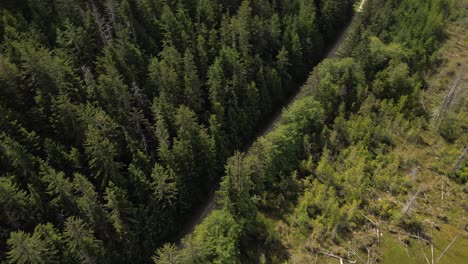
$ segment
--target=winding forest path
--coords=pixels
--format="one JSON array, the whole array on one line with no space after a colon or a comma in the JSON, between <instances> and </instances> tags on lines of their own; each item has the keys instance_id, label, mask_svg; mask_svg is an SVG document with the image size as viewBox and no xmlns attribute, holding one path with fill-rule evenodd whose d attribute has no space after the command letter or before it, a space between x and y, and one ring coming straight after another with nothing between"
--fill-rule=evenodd
<instances>
[{"instance_id":1,"label":"winding forest path","mask_svg":"<svg viewBox=\"0 0 468 264\"><path fill-rule=\"evenodd\" d=\"M177 239L177 243L178 247L183 247L181 239L188 235L192 233L197 225L201 223L203 219L209 215L215 208L215 195L217 190L219 186L217 184L211 192L207 201L196 211L192 217L190 222L183 228ZM274 129L281 119L283 115L285 109L289 108L298 98L301 93L303 86L285 103L285 105L280 112L275 114L267 126L261 131L259 133L257 137L262 137L274 130ZM346 38L349 34L352 26L355 22L357 17L355 14L352 19L345 28L337 39L334 44L329 50L323 60L332 58L336 57L338 49L342 45ZM363 8L367 0L362 0L357 10L358 13L363 11ZM247 149L247 153L249 150L251 145Z\"/></svg>"}]
</instances>

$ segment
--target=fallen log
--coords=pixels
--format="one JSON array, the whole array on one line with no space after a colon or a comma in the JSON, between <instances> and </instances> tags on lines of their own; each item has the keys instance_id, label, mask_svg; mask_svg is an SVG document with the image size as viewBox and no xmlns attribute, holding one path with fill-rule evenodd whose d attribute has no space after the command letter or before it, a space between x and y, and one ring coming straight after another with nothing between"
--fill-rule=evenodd
<instances>
[{"instance_id":1,"label":"fallen log","mask_svg":"<svg viewBox=\"0 0 468 264\"><path fill-rule=\"evenodd\" d=\"M320 252L317 253L330 257L335 258L340 260L340 263L343 263L343 261L353 264L357 263L355 259L354 261L346 259L332 253Z\"/></svg>"},{"instance_id":2,"label":"fallen log","mask_svg":"<svg viewBox=\"0 0 468 264\"><path fill-rule=\"evenodd\" d=\"M375 229L377 236L377 242L379 245L380 241L380 229L378 225L375 221L371 220L370 218L363 214L361 214L362 216L370 222L372 223L372 224L375 228Z\"/></svg>"},{"instance_id":3,"label":"fallen log","mask_svg":"<svg viewBox=\"0 0 468 264\"><path fill-rule=\"evenodd\" d=\"M435 263L438 263L442 257L448 250L459 237L460 237L461 233L458 234L458 235L454 237L454 238L450 243L444 250L441 254L437 259Z\"/></svg>"},{"instance_id":4,"label":"fallen log","mask_svg":"<svg viewBox=\"0 0 468 264\"><path fill-rule=\"evenodd\" d=\"M401 232L397 230L391 229L388 230L388 231L393 234L397 234L406 235L412 238L419 239L426 242L426 243L431 244L433 243L427 239L424 238L418 235L410 234L412 233Z\"/></svg>"}]
</instances>

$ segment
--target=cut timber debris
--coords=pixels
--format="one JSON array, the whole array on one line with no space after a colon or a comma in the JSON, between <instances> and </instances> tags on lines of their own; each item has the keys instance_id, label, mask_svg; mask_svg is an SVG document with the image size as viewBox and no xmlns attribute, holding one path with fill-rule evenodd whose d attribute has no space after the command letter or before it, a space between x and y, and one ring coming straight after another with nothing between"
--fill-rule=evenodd
<instances>
[{"instance_id":1,"label":"cut timber debris","mask_svg":"<svg viewBox=\"0 0 468 264\"><path fill-rule=\"evenodd\" d=\"M377 237L377 243L380 243L380 238L381 234L380 229L378 225L375 221L371 220L370 218L363 214L361 214L362 216L370 222L372 223L372 224L375 228L376 233Z\"/></svg>"},{"instance_id":2,"label":"cut timber debris","mask_svg":"<svg viewBox=\"0 0 468 264\"><path fill-rule=\"evenodd\" d=\"M448 246L447 246L441 254L437 259L435 263L438 263L442 257L448 250L459 237L460 237L461 233L460 233L456 236L455 236Z\"/></svg>"},{"instance_id":3,"label":"cut timber debris","mask_svg":"<svg viewBox=\"0 0 468 264\"><path fill-rule=\"evenodd\" d=\"M438 127L440 117L448 107L450 104L453 98L457 88L462 80L465 72L463 68L462 67L459 74L453 82L447 94L444 98L443 102L436 114L435 117L436 124Z\"/></svg>"},{"instance_id":4,"label":"cut timber debris","mask_svg":"<svg viewBox=\"0 0 468 264\"><path fill-rule=\"evenodd\" d=\"M320 252L317 253L330 257L335 258L340 260L340 264L343 264L345 262L353 264L357 263L356 262L356 260L352 261L341 257L332 253Z\"/></svg>"},{"instance_id":5,"label":"cut timber debris","mask_svg":"<svg viewBox=\"0 0 468 264\"><path fill-rule=\"evenodd\" d=\"M424 250L421 244L421 239L419 238L419 234L418 237L418 243L421 251L426 260L427 264L431 264L429 261L429 260L425 252L424 251Z\"/></svg>"},{"instance_id":6,"label":"cut timber debris","mask_svg":"<svg viewBox=\"0 0 468 264\"><path fill-rule=\"evenodd\" d=\"M419 235L416 235L404 232L401 232L397 230L391 229L387 230L391 233L395 234L406 235L412 238L424 241L425 242L428 244L432 244L432 242L427 239L424 238Z\"/></svg>"}]
</instances>

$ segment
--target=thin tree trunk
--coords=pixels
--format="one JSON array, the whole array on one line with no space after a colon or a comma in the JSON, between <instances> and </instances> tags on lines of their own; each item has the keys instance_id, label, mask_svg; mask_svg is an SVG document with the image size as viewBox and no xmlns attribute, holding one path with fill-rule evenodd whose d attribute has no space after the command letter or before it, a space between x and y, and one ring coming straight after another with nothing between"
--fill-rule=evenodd
<instances>
[{"instance_id":1,"label":"thin tree trunk","mask_svg":"<svg viewBox=\"0 0 468 264\"><path fill-rule=\"evenodd\" d=\"M347 259L345 259L337 255L334 255L333 253L317 252L320 254L330 257L338 259L340 259L340 263L344 263L342 262L345 261L349 263L354 264L356 263L356 260L352 261Z\"/></svg>"},{"instance_id":2,"label":"thin tree trunk","mask_svg":"<svg viewBox=\"0 0 468 264\"><path fill-rule=\"evenodd\" d=\"M430 264L429 260L426 254L425 253L420 241L422 240L418 239L418 243L421 250L428 264Z\"/></svg>"},{"instance_id":3,"label":"thin tree trunk","mask_svg":"<svg viewBox=\"0 0 468 264\"><path fill-rule=\"evenodd\" d=\"M459 233L450 243L441 254L438 258L437 257L436 263L438 263L442 257L448 250L459 237L460 237L461 233Z\"/></svg>"},{"instance_id":4,"label":"thin tree trunk","mask_svg":"<svg viewBox=\"0 0 468 264\"><path fill-rule=\"evenodd\" d=\"M431 245L431 260L432 260L431 264L434 264L434 248L432 242Z\"/></svg>"},{"instance_id":5,"label":"thin tree trunk","mask_svg":"<svg viewBox=\"0 0 468 264\"><path fill-rule=\"evenodd\" d=\"M420 192L419 189L415 194L407 203L406 208L404 208L403 212L403 216L407 214L412 205L418 196Z\"/></svg>"}]
</instances>

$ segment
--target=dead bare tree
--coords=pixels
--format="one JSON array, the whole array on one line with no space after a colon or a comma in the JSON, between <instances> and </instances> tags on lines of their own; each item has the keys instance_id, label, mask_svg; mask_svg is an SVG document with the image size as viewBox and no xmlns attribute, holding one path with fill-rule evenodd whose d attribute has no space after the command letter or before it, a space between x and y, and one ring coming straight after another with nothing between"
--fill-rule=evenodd
<instances>
[{"instance_id":1,"label":"dead bare tree","mask_svg":"<svg viewBox=\"0 0 468 264\"><path fill-rule=\"evenodd\" d=\"M460 72L452 83L452 84L442 103L442 104L439 108L439 109L435 115L436 126L440 125L439 124L440 117L448 107L450 104L453 98L457 88L461 82L463 78L465 72L463 68L462 69L461 67Z\"/></svg>"},{"instance_id":2,"label":"dead bare tree","mask_svg":"<svg viewBox=\"0 0 468 264\"><path fill-rule=\"evenodd\" d=\"M363 262L365 262L364 259L361 258L354 249L352 249L348 251L348 260L350 257L350 255L356 256L358 258Z\"/></svg>"},{"instance_id":3,"label":"dead bare tree","mask_svg":"<svg viewBox=\"0 0 468 264\"><path fill-rule=\"evenodd\" d=\"M445 183L446 176L444 175L442 180L441 195L441 200L444 200L444 195L445 195L444 191Z\"/></svg>"},{"instance_id":4,"label":"dead bare tree","mask_svg":"<svg viewBox=\"0 0 468 264\"><path fill-rule=\"evenodd\" d=\"M330 257L335 258L340 260L340 264L343 264L345 262L353 264L357 263L356 262L356 260L353 261L348 259L343 258L340 256L336 255L331 252L330 253L322 252L317 252L320 254Z\"/></svg>"},{"instance_id":5,"label":"dead bare tree","mask_svg":"<svg viewBox=\"0 0 468 264\"><path fill-rule=\"evenodd\" d=\"M434 264L434 247L432 242L431 245L431 260L432 262L430 263Z\"/></svg>"},{"instance_id":6,"label":"dead bare tree","mask_svg":"<svg viewBox=\"0 0 468 264\"><path fill-rule=\"evenodd\" d=\"M380 229L378 225L375 221L371 220L370 218L363 214L361 214L362 216L370 222L371 222L375 229L377 236L377 243L380 243Z\"/></svg>"},{"instance_id":7,"label":"dead bare tree","mask_svg":"<svg viewBox=\"0 0 468 264\"><path fill-rule=\"evenodd\" d=\"M371 264L371 249L370 248L366 248L367 250L367 254L368 252L367 257L367 262L365 263L370 264Z\"/></svg>"},{"instance_id":8,"label":"dead bare tree","mask_svg":"<svg viewBox=\"0 0 468 264\"><path fill-rule=\"evenodd\" d=\"M407 213L408 213L411 207L418 196L420 192L420 190L418 190L408 202L407 202L402 211L404 217Z\"/></svg>"},{"instance_id":9,"label":"dead bare tree","mask_svg":"<svg viewBox=\"0 0 468 264\"><path fill-rule=\"evenodd\" d=\"M421 241L420 238L418 238L418 243L422 253L423 253L423 255L425 258L428 264L432 264L429 262L429 260L427 256L426 253L425 253L420 241ZM418 236L419 237L419 233Z\"/></svg>"},{"instance_id":10,"label":"dead bare tree","mask_svg":"<svg viewBox=\"0 0 468 264\"><path fill-rule=\"evenodd\" d=\"M415 235L410 233L402 232L401 232L397 230L391 229L387 230L391 233L395 234L404 235L408 236L412 238L419 239L429 244L433 243L429 240L420 236L421 235Z\"/></svg>"},{"instance_id":11,"label":"dead bare tree","mask_svg":"<svg viewBox=\"0 0 468 264\"><path fill-rule=\"evenodd\" d=\"M461 233L458 234L458 235L453 238L449 245L448 245L437 259L435 263L438 263L442 257L448 250L459 237L460 237Z\"/></svg>"}]
</instances>

